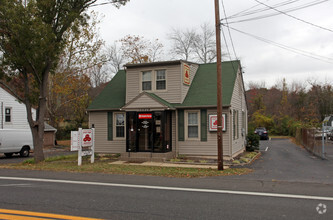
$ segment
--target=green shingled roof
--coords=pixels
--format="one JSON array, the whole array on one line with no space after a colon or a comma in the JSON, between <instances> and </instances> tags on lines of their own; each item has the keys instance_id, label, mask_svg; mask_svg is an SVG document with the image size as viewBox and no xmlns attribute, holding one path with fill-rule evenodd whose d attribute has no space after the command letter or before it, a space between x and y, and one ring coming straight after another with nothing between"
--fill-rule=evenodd
<instances>
[{"instance_id":1,"label":"green shingled roof","mask_svg":"<svg viewBox=\"0 0 333 220\"><path fill-rule=\"evenodd\" d=\"M151 97L165 105L171 108L176 107L189 107L212 106L216 106L217 100L216 66L215 62L210 64L200 64L196 74L193 80L186 97L183 103L179 104L172 104L152 93L146 93ZM96 97L88 108L88 110L97 110L120 109L125 105L126 91L126 72L121 69L114 77L101 93ZM222 96L223 106L230 106L231 98L233 91L238 69L240 65L240 61L230 61L226 62L222 62L222 76L223 98Z\"/></svg>"},{"instance_id":2,"label":"green shingled roof","mask_svg":"<svg viewBox=\"0 0 333 220\"><path fill-rule=\"evenodd\" d=\"M185 99L182 104L176 106L178 107L185 107L208 106L217 106L217 84L216 67L216 63L211 63L209 64L201 64L198 69L196 74L193 80L190 88ZM240 63L239 61L229 61L227 62L222 62L222 98L223 106L230 106L231 98L233 91L235 82L237 75L237 71L239 67Z\"/></svg>"},{"instance_id":3,"label":"green shingled roof","mask_svg":"<svg viewBox=\"0 0 333 220\"><path fill-rule=\"evenodd\" d=\"M113 78L99 95L96 97L88 108L88 110L99 110L106 109L104 110L113 109L118 109L124 106L125 105L126 89L126 74L125 70L120 70Z\"/></svg>"}]
</instances>

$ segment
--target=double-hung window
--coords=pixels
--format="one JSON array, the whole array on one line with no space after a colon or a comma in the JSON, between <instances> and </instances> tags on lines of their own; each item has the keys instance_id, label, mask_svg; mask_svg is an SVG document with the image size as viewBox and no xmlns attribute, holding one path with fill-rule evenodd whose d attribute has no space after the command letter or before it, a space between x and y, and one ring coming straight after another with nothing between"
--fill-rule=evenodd
<instances>
[{"instance_id":1,"label":"double-hung window","mask_svg":"<svg viewBox=\"0 0 333 220\"><path fill-rule=\"evenodd\" d=\"M166 79L165 70L157 70L156 73L156 90L165 90L166 88Z\"/></svg>"},{"instance_id":2,"label":"double-hung window","mask_svg":"<svg viewBox=\"0 0 333 220\"><path fill-rule=\"evenodd\" d=\"M116 132L116 136L117 138L121 138L125 137L125 114L123 113L115 113L115 118L116 124L115 122L116 130L115 128Z\"/></svg>"},{"instance_id":3,"label":"double-hung window","mask_svg":"<svg viewBox=\"0 0 333 220\"><path fill-rule=\"evenodd\" d=\"M142 90L144 91L148 90L152 90L152 72L150 71L146 71L142 72Z\"/></svg>"},{"instance_id":4,"label":"double-hung window","mask_svg":"<svg viewBox=\"0 0 333 220\"><path fill-rule=\"evenodd\" d=\"M188 133L187 136L189 138L199 138L199 127L198 112L188 112L187 117L187 129Z\"/></svg>"},{"instance_id":5,"label":"double-hung window","mask_svg":"<svg viewBox=\"0 0 333 220\"><path fill-rule=\"evenodd\" d=\"M11 122L11 108L5 108L5 122Z\"/></svg>"}]
</instances>

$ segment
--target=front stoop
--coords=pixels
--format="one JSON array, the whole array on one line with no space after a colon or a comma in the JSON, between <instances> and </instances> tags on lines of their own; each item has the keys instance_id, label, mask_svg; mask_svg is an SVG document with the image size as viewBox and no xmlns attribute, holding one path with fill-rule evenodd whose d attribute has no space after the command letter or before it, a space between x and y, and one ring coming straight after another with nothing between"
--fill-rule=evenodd
<instances>
[{"instance_id":1,"label":"front stoop","mask_svg":"<svg viewBox=\"0 0 333 220\"><path fill-rule=\"evenodd\" d=\"M154 162L164 162L171 159L175 157L175 153L174 152L160 153L142 152L125 152L127 153L122 153L120 157L120 160L124 161L133 162L145 162L149 161Z\"/></svg>"}]
</instances>

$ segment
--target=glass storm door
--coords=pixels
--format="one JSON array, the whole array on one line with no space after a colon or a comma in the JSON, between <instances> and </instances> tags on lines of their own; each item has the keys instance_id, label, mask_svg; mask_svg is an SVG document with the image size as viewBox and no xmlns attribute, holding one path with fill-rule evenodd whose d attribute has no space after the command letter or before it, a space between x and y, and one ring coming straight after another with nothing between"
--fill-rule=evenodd
<instances>
[{"instance_id":1,"label":"glass storm door","mask_svg":"<svg viewBox=\"0 0 333 220\"><path fill-rule=\"evenodd\" d=\"M153 129L153 114L151 113L139 113L138 116L138 122L137 126L138 126L137 130L138 136L138 150L139 152L146 151L152 151L153 142L154 138Z\"/></svg>"}]
</instances>

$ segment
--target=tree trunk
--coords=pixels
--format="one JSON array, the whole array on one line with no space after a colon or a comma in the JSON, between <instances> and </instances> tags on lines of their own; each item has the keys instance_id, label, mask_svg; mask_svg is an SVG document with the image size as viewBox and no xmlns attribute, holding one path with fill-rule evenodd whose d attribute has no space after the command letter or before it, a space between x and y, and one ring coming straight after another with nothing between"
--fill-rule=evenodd
<instances>
[{"instance_id":1,"label":"tree trunk","mask_svg":"<svg viewBox=\"0 0 333 220\"><path fill-rule=\"evenodd\" d=\"M43 151L44 137L44 132L45 124L44 126L45 117L44 119L47 109L47 104L48 84L49 72L51 64L49 64L45 69L42 75L41 81L39 81L40 87L40 91L39 95L38 106L36 110L36 122L32 117L32 107L29 96L30 91L29 86L29 80L27 72L22 72L25 79L25 101L27 114L27 118L31 129L33 139L34 149L34 158L36 163L43 161L45 159Z\"/></svg>"}]
</instances>

